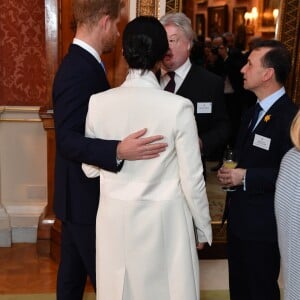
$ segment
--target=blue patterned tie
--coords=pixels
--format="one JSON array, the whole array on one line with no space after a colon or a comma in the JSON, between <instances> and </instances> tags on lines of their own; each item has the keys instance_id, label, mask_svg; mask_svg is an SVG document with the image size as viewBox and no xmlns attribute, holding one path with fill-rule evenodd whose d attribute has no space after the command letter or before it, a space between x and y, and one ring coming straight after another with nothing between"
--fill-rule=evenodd
<instances>
[{"instance_id":1,"label":"blue patterned tie","mask_svg":"<svg viewBox=\"0 0 300 300\"><path fill-rule=\"evenodd\" d=\"M173 71L171 71L167 73L170 78L169 82L168 83L164 89L164 90L174 93L175 89L175 82L174 78L175 76L175 72Z\"/></svg>"}]
</instances>

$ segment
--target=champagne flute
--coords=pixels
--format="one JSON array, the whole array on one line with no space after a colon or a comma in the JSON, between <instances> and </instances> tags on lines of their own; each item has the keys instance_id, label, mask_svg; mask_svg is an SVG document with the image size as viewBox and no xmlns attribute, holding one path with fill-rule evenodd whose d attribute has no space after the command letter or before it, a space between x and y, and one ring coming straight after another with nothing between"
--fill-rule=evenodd
<instances>
[{"instance_id":1,"label":"champagne flute","mask_svg":"<svg viewBox=\"0 0 300 300\"><path fill-rule=\"evenodd\" d=\"M223 167L226 168L230 169L234 169L237 165L236 155L233 149L231 148L227 148L224 153L223 160ZM227 188L226 187L222 187L223 190L226 191L235 191L235 189L231 187Z\"/></svg>"}]
</instances>

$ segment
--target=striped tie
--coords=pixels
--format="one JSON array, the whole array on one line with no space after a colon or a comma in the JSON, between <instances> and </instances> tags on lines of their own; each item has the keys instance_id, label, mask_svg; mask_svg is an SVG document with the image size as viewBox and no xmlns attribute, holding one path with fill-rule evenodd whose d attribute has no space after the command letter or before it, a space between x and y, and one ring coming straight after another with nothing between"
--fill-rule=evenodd
<instances>
[{"instance_id":1,"label":"striped tie","mask_svg":"<svg viewBox=\"0 0 300 300\"><path fill-rule=\"evenodd\" d=\"M175 82L174 78L175 76L175 72L173 71L171 71L167 73L170 78L169 82L168 83L164 89L164 90L174 93L175 89Z\"/></svg>"}]
</instances>

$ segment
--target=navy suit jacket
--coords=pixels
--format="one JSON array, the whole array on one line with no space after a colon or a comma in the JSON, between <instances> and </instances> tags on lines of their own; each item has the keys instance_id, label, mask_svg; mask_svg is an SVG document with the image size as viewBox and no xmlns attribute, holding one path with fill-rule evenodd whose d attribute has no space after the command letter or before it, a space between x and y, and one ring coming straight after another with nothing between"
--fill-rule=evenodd
<instances>
[{"instance_id":1,"label":"navy suit jacket","mask_svg":"<svg viewBox=\"0 0 300 300\"><path fill-rule=\"evenodd\" d=\"M254 107L248 110L243 118L239 134L237 138L236 149L238 157L238 168L243 168L247 169L246 176L246 191L243 190L243 186L239 186L235 192L228 192L229 207L228 218L228 231L234 234L244 240L269 241L277 241L277 235L274 211L274 201L275 185L279 170L281 160L284 155L292 146L290 138L290 125L297 111L297 106L289 99L287 95L283 95L280 99L275 102L262 119L252 133L247 134L248 126L253 115ZM256 134L270 139L270 145L268 150L252 145Z\"/></svg>"},{"instance_id":2,"label":"navy suit jacket","mask_svg":"<svg viewBox=\"0 0 300 300\"><path fill-rule=\"evenodd\" d=\"M54 210L57 217L63 221L68 221L81 224L95 224L97 210L99 199L99 178L91 179L86 177L81 168L82 162L99 166L104 169L116 172L118 168L116 160L116 148L119 141L109 141L97 139L84 138L85 128L85 122L89 100L91 95L108 89L109 85L104 71L99 63L92 55L82 48L76 45L72 44L63 60L55 77L53 88L53 101L56 142L55 180L54 199Z\"/></svg>"},{"instance_id":3,"label":"navy suit jacket","mask_svg":"<svg viewBox=\"0 0 300 300\"><path fill-rule=\"evenodd\" d=\"M206 70L200 66L192 64L192 65L186 77L176 93L191 100L194 105L194 112L198 130L198 134L203 143L203 152L204 156L209 156L217 150L222 149L228 139L230 131L228 118L225 106L224 95L224 83L222 78ZM197 103L201 103L205 102L212 103L212 113L197 113Z\"/></svg>"}]
</instances>

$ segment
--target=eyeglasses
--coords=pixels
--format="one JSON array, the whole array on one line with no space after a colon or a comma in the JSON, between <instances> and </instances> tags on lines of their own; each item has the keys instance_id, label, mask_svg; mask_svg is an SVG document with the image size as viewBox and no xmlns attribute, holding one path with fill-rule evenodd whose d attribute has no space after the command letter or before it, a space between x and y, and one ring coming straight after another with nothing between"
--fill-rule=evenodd
<instances>
[{"instance_id":1,"label":"eyeglasses","mask_svg":"<svg viewBox=\"0 0 300 300\"><path fill-rule=\"evenodd\" d=\"M180 39L176 36L172 36L168 38L169 47L173 47L174 46L178 43Z\"/></svg>"}]
</instances>

